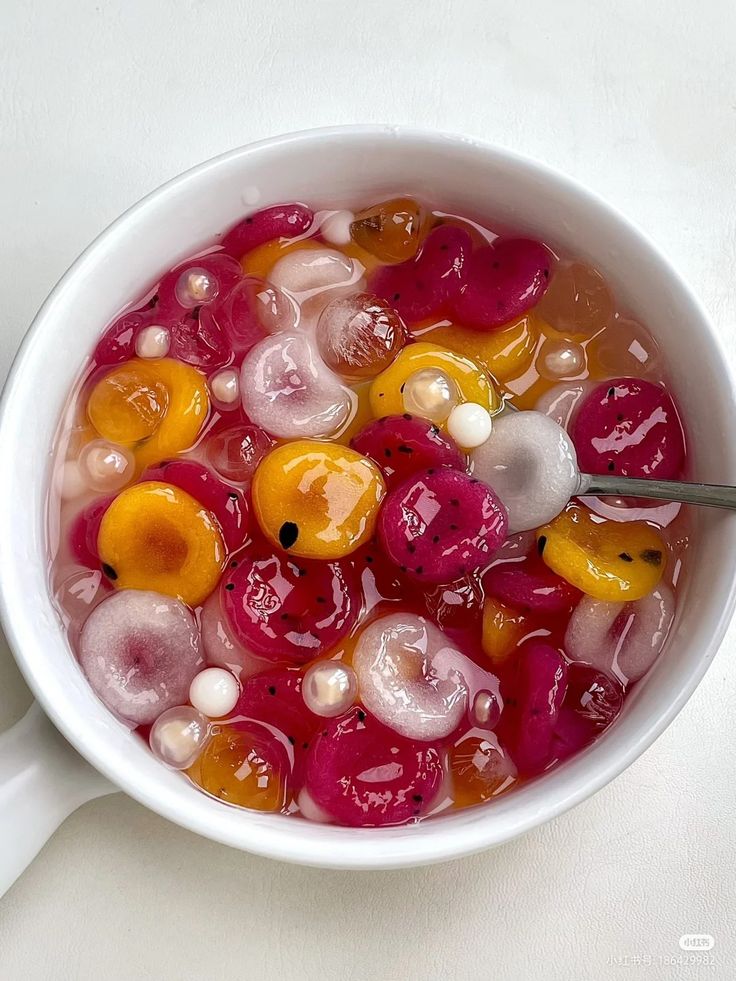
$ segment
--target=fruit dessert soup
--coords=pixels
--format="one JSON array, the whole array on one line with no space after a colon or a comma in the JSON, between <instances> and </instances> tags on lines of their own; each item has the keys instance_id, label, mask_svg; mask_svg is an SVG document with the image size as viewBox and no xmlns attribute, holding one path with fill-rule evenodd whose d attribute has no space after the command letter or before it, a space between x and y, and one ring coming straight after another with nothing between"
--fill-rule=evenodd
<instances>
[{"instance_id":1,"label":"fruit dessert soup","mask_svg":"<svg viewBox=\"0 0 736 981\"><path fill-rule=\"evenodd\" d=\"M72 648L91 687L115 716L146 740L163 765L181 770L200 790L231 805L351 826L396 825L492 800L582 751L615 721L629 692L662 652L673 620L689 534L680 505L575 497L578 472L673 479L683 473L686 456L682 424L666 384L663 357L647 330L621 310L600 272L543 244L399 196L353 211L313 210L299 203L267 208L240 220L213 246L173 268L108 326L80 376L60 427L49 505L51 587Z\"/></svg>"}]
</instances>

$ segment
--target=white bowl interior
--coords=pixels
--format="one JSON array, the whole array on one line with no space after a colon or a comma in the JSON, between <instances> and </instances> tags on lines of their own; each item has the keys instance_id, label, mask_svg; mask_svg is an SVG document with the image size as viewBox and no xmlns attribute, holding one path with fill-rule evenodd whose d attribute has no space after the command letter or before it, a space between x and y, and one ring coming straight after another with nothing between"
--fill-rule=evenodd
<instances>
[{"instance_id":1,"label":"white bowl interior","mask_svg":"<svg viewBox=\"0 0 736 981\"><path fill-rule=\"evenodd\" d=\"M697 546L691 555L687 595L665 655L631 698L614 728L589 750L551 774L492 804L396 829L352 830L234 809L205 797L180 776L159 765L140 741L110 716L89 688L69 650L48 594L44 512L50 452L59 417L73 380L105 324L160 273L195 250L208 245L240 215L259 206L294 199L337 207L378 199L387 192L415 191L448 210L487 216L592 261L606 274L623 303L654 332L668 358L673 386L686 415L693 477L714 482L736 483L736 449L729 437L734 417L734 393L722 354L701 308L672 268L639 232L599 200L566 179L513 154L458 138L378 127L357 127L289 136L238 150L196 168L154 193L122 217L90 247L60 283L39 314L6 387L0 435L0 588L6 633L27 680L55 723L89 760L130 794L176 822L218 840L268 856L317 865L354 868L399 866L442 860L506 840L566 809L599 788L640 754L681 708L713 656L727 624L733 598L736 520L716 510L699 516Z\"/></svg>"}]
</instances>

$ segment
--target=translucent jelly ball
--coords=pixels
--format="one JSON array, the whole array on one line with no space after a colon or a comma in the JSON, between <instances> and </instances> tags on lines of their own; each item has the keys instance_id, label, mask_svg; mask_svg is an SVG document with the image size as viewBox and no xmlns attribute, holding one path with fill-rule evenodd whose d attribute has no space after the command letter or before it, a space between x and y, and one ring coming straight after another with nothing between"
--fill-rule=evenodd
<instances>
[{"instance_id":1,"label":"translucent jelly ball","mask_svg":"<svg viewBox=\"0 0 736 981\"><path fill-rule=\"evenodd\" d=\"M417 202L410 198L394 198L380 203L357 214L351 226L352 238L358 245L384 262L393 263L400 263L412 258L418 250L422 228L422 216L420 207Z\"/></svg>"},{"instance_id":2,"label":"translucent jelly ball","mask_svg":"<svg viewBox=\"0 0 736 981\"><path fill-rule=\"evenodd\" d=\"M209 729L208 720L195 708L185 705L171 708L158 717L153 724L149 736L149 744L154 755L169 767L182 770L189 768L199 756L207 740Z\"/></svg>"},{"instance_id":3,"label":"translucent jelly ball","mask_svg":"<svg viewBox=\"0 0 736 981\"><path fill-rule=\"evenodd\" d=\"M582 373L586 367L586 357L584 348L579 344L561 339L557 340L548 338L541 346L536 361L536 367L539 374L548 380L555 381L573 378Z\"/></svg>"},{"instance_id":4,"label":"translucent jelly ball","mask_svg":"<svg viewBox=\"0 0 736 981\"><path fill-rule=\"evenodd\" d=\"M320 316L317 328L317 343L320 354L327 365L337 373L356 378L372 377L384 370L393 360L406 341L407 335L403 322L397 313L381 300L369 293L358 293L351 297L335 299L327 305Z\"/></svg>"},{"instance_id":5,"label":"translucent jelly ball","mask_svg":"<svg viewBox=\"0 0 736 981\"><path fill-rule=\"evenodd\" d=\"M348 665L336 661L328 660L318 662L310 666L305 674L302 686L302 692L306 707L320 717L335 717L345 713L353 703L357 693L357 680L354 670Z\"/></svg>"},{"instance_id":6,"label":"translucent jelly ball","mask_svg":"<svg viewBox=\"0 0 736 981\"><path fill-rule=\"evenodd\" d=\"M426 368L414 372L405 383L403 394L404 406L407 412L418 415L433 422L444 422L458 403L459 395L455 382L444 372L438 369Z\"/></svg>"},{"instance_id":7,"label":"translucent jelly ball","mask_svg":"<svg viewBox=\"0 0 736 981\"><path fill-rule=\"evenodd\" d=\"M567 261L559 263L554 271L550 284L537 309L540 316L554 329L567 336L581 335L591 336L605 327L613 317L614 309L613 297L604 279L597 270L579 261Z\"/></svg>"},{"instance_id":8,"label":"translucent jelly ball","mask_svg":"<svg viewBox=\"0 0 736 981\"><path fill-rule=\"evenodd\" d=\"M273 445L271 438L261 429L253 425L245 424L227 429L212 436L206 445L207 462L225 479L238 483L249 483L263 457L269 452Z\"/></svg>"},{"instance_id":9,"label":"translucent jelly ball","mask_svg":"<svg viewBox=\"0 0 736 981\"><path fill-rule=\"evenodd\" d=\"M512 760L501 748L494 736L489 733L480 738L475 735L468 735L459 740L449 751L448 762L452 776L453 798L456 804L462 807L476 804L498 795L511 787L516 780L517 772Z\"/></svg>"},{"instance_id":10,"label":"translucent jelly ball","mask_svg":"<svg viewBox=\"0 0 736 981\"><path fill-rule=\"evenodd\" d=\"M94 490L109 493L117 491L126 485L134 477L135 463L132 453L125 448L102 440L94 440L86 445L81 451L78 463L82 475L87 485Z\"/></svg>"},{"instance_id":11,"label":"translucent jelly ball","mask_svg":"<svg viewBox=\"0 0 736 981\"><path fill-rule=\"evenodd\" d=\"M508 511L510 534L539 527L559 514L578 488L578 472L575 449L566 432L550 418L534 411L511 413L495 420L490 438L472 452L471 458L474 476L492 487Z\"/></svg>"},{"instance_id":12,"label":"translucent jelly ball","mask_svg":"<svg viewBox=\"0 0 736 981\"><path fill-rule=\"evenodd\" d=\"M587 349L590 375L600 379L619 376L631 376L642 377L654 374L661 365L661 355L657 342L639 323L630 319L617 318L603 331L592 339Z\"/></svg>"},{"instance_id":13,"label":"translucent jelly ball","mask_svg":"<svg viewBox=\"0 0 736 981\"><path fill-rule=\"evenodd\" d=\"M178 302L185 308L191 308L212 300L217 296L219 289L219 283L213 273L202 267L195 266L183 271L175 286L175 295Z\"/></svg>"},{"instance_id":14,"label":"translucent jelly ball","mask_svg":"<svg viewBox=\"0 0 736 981\"><path fill-rule=\"evenodd\" d=\"M189 691L189 699L193 707L209 718L221 718L229 714L236 705L240 692L240 686L233 673L221 667L208 667L198 673L192 680Z\"/></svg>"}]
</instances>

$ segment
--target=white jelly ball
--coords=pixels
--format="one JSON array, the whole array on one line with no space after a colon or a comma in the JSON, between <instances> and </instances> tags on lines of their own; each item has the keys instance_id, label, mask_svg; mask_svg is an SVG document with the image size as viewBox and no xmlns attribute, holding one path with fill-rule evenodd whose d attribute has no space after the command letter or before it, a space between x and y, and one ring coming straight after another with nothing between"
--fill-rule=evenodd
<instances>
[{"instance_id":1,"label":"white jelly ball","mask_svg":"<svg viewBox=\"0 0 736 981\"><path fill-rule=\"evenodd\" d=\"M220 718L230 713L237 703L240 693L240 687L238 681L230 671L219 667L209 667L198 673L191 682L189 693L189 699L192 705L206 716L212 718Z\"/></svg>"},{"instance_id":2,"label":"white jelly ball","mask_svg":"<svg viewBox=\"0 0 736 981\"><path fill-rule=\"evenodd\" d=\"M353 283L361 276L352 260L337 250L324 248L293 251L284 256L275 263L268 278L272 285L297 297L302 301L323 290Z\"/></svg>"},{"instance_id":3,"label":"white jelly ball","mask_svg":"<svg viewBox=\"0 0 736 981\"><path fill-rule=\"evenodd\" d=\"M193 267L182 272L176 284L175 295L178 302L185 307L193 307L209 301L215 298L219 290L219 284L216 277L203 267Z\"/></svg>"},{"instance_id":4,"label":"white jelly ball","mask_svg":"<svg viewBox=\"0 0 736 981\"><path fill-rule=\"evenodd\" d=\"M553 381L573 378L583 372L586 366L586 356L583 347L579 344L563 340L546 339L541 347L536 362L537 370L541 376Z\"/></svg>"},{"instance_id":5,"label":"white jelly ball","mask_svg":"<svg viewBox=\"0 0 736 981\"><path fill-rule=\"evenodd\" d=\"M418 415L433 422L444 422L459 401L456 383L447 374L438 369L426 368L414 372L405 382L403 394L404 406L407 412Z\"/></svg>"},{"instance_id":6,"label":"white jelly ball","mask_svg":"<svg viewBox=\"0 0 736 981\"><path fill-rule=\"evenodd\" d=\"M167 355L170 345L170 335L168 330L162 326L151 325L142 329L136 339L135 349L138 357L145 359L156 359L163 358Z\"/></svg>"},{"instance_id":7,"label":"white jelly ball","mask_svg":"<svg viewBox=\"0 0 736 981\"><path fill-rule=\"evenodd\" d=\"M210 392L214 401L224 408L236 408L240 399L240 383L238 369L227 368L213 374L209 381Z\"/></svg>"},{"instance_id":8,"label":"white jelly ball","mask_svg":"<svg viewBox=\"0 0 736 981\"><path fill-rule=\"evenodd\" d=\"M158 717L152 726L149 737L149 745L155 756L167 765L176 769L186 769L194 763L200 754L208 738L209 728L208 720L197 710L189 706L177 706L168 710Z\"/></svg>"},{"instance_id":9,"label":"white jelly ball","mask_svg":"<svg viewBox=\"0 0 736 981\"><path fill-rule=\"evenodd\" d=\"M79 459L79 468L88 486L95 490L105 492L114 492L125 486L134 477L135 465L133 454L124 447L101 440L94 440L86 445L81 451Z\"/></svg>"},{"instance_id":10,"label":"white jelly ball","mask_svg":"<svg viewBox=\"0 0 736 981\"><path fill-rule=\"evenodd\" d=\"M554 386L541 396L534 406L534 410L548 416L568 431L582 402L595 387L596 383L589 380L563 383Z\"/></svg>"},{"instance_id":11,"label":"white jelly ball","mask_svg":"<svg viewBox=\"0 0 736 981\"><path fill-rule=\"evenodd\" d=\"M350 211L346 210L341 210L335 212L327 217L322 223L320 227L320 231L324 239L331 244L339 246L343 246L349 244L351 240L351 225L355 218L354 214Z\"/></svg>"},{"instance_id":12,"label":"white jelly ball","mask_svg":"<svg viewBox=\"0 0 736 981\"><path fill-rule=\"evenodd\" d=\"M489 411L478 403L467 402L454 407L451 411L447 420L447 430L451 437L463 448L470 449L480 446L490 437L492 429L492 420Z\"/></svg>"},{"instance_id":13,"label":"white jelly ball","mask_svg":"<svg viewBox=\"0 0 736 981\"><path fill-rule=\"evenodd\" d=\"M333 717L343 714L354 702L357 691L357 678L352 668L337 661L321 661L312 665L305 674L302 686L302 693L306 706L317 715L324 717Z\"/></svg>"},{"instance_id":14,"label":"white jelly ball","mask_svg":"<svg viewBox=\"0 0 736 981\"><path fill-rule=\"evenodd\" d=\"M566 432L550 418L534 410L507 414L496 420L489 440L471 452L473 475L491 487L507 509L510 534L540 527L557 516L577 491L579 474L574 446Z\"/></svg>"}]
</instances>

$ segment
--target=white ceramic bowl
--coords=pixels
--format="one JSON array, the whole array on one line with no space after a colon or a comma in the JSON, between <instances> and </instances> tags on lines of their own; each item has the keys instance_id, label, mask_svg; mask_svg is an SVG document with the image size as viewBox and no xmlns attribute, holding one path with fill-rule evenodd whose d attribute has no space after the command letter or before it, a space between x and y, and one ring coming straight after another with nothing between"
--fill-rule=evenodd
<instances>
[{"instance_id":1,"label":"white ceramic bowl","mask_svg":"<svg viewBox=\"0 0 736 981\"><path fill-rule=\"evenodd\" d=\"M463 138L391 127L345 127L279 137L227 153L172 180L124 214L87 249L52 292L27 335L6 386L0 422L0 593L4 628L22 672L46 713L71 744L115 785L170 820L218 841L268 857L317 866L356 869L401 867L443 861L501 843L557 815L594 793L636 759L676 716L704 674L724 634L733 605L736 556L736 517L715 511L701 514L684 600L665 655L627 701L621 718L595 746L555 771L494 803L399 828L355 830L230 808L198 792L180 774L166 770L149 753L142 741L114 720L88 686L69 649L48 595L44 514L52 439L70 386L105 324L156 275L206 245L247 210L292 199L339 207L375 200L392 191L414 191L452 211L481 214L590 260L605 273L620 299L653 331L670 360L673 384L687 421L693 476L713 482L736 483L734 384L707 316L684 282L646 237L613 209L568 178L506 150ZM0 872L0 884L12 880L61 818L84 798L113 789L99 781L35 711L1 742L0 761L0 836L15 843Z\"/></svg>"}]
</instances>

